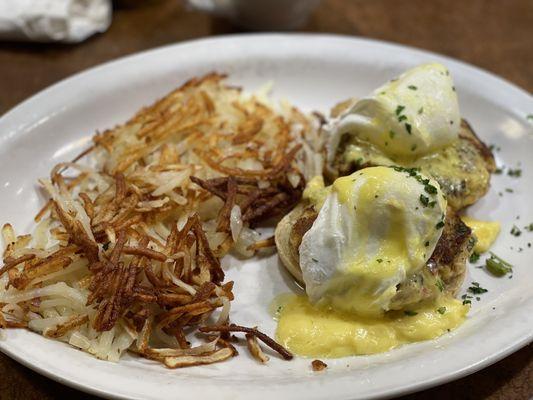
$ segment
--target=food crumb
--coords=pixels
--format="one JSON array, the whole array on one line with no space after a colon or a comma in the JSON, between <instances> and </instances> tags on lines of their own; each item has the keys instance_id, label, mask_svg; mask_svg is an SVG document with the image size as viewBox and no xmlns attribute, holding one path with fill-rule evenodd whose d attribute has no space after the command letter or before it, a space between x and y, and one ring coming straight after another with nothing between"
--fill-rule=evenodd
<instances>
[{"instance_id":1,"label":"food crumb","mask_svg":"<svg viewBox=\"0 0 533 400\"><path fill-rule=\"evenodd\" d=\"M313 371L318 372L325 370L327 368L327 364L320 360L316 359L317 360L313 360L311 364Z\"/></svg>"}]
</instances>

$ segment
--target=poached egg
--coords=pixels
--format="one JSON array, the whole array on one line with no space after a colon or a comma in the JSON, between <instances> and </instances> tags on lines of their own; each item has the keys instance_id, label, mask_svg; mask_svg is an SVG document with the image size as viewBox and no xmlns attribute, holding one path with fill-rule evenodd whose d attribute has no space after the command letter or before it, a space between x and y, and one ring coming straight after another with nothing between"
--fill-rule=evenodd
<instances>
[{"instance_id":1,"label":"poached egg","mask_svg":"<svg viewBox=\"0 0 533 400\"><path fill-rule=\"evenodd\" d=\"M431 63L418 66L409 70L378 88L368 96L357 101L337 118L333 119L325 128L329 138L327 146L328 162L332 162L337 148L344 134L348 133L357 135L363 142L367 142L377 147L384 155L395 158L412 158L424 155L450 144L458 138L461 119L457 96L452 78L447 68L439 63Z\"/></svg>"},{"instance_id":2,"label":"poached egg","mask_svg":"<svg viewBox=\"0 0 533 400\"><path fill-rule=\"evenodd\" d=\"M418 272L430 257L441 235L446 207L446 202L437 182L420 174L414 170L385 167L371 167L356 172L351 175L339 178L333 183L313 225L304 235L299 249L300 265L310 302L330 305L336 309L363 315L380 315L389 309L388 305L396 293L396 286L406 278Z\"/></svg>"},{"instance_id":3,"label":"poached egg","mask_svg":"<svg viewBox=\"0 0 533 400\"><path fill-rule=\"evenodd\" d=\"M276 304L278 323L276 338L296 354L313 357L335 357L382 352L406 343L435 338L456 327L464 320L468 307L450 296L442 295L412 306L407 310L389 311L389 306L397 291L397 285L422 270L433 252L442 232L447 205L438 183L415 170L398 167L370 167L338 179L329 187L320 187L321 179L311 180L304 195L315 205L318 215L312 226L304 235L299 249L301 270L306 289L306 296L285 297Z\"/></svg>"}]
</instances>

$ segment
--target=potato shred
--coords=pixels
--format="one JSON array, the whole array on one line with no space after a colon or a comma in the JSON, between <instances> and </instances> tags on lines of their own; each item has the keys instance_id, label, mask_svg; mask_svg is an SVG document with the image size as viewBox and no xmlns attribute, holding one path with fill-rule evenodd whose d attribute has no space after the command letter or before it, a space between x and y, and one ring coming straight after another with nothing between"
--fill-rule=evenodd
<instances>
[{"instance_id":1,"label":"potato shred","mask_svg":"<svg viewBox=\"0 0 533 400\"><path fill-rule=\"evenodd\" d=\"M263 91L252 95L225 84L223 75L213 73L198 79L193 79L152 105L143 109L125 124L95 135L92 146L73 161L59 164L52 169L49 179L39 180L50 199L35 218L37 224L32 234L17 236L9 223L1 229L5 243L4 264L0 269L0 329L26 327L47 337L66 342L101 359L116 361L128 350L172 368L214 363L228 359L237 353L227 332L244 332L250 353L261 362L269 360L259 347L258 338L287 360L291 354L255 328L238 327L229 323L230 304L234 297L233 282L226 282L219 259L232 250L247 258L273 245L272 239L262 237L255 228L287 212L300 198L306 181L322 170L318 118L305 115L285 102L272 103Z\"/></svg>"}]
</instances>

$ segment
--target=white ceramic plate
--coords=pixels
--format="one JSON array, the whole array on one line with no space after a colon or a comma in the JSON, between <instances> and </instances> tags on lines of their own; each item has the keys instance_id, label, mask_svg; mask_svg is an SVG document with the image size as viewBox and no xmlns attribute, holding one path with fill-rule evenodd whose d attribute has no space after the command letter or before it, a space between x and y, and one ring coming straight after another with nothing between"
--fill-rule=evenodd
<instances>
[{"instance_id":1,"label":"white ceramic plate","mask_svg":"<svg viewBox=\"0 0 533 400\"><path fill-rule=\"evenodd\" d=\"M380 355L330 360L328 371L318 374L311 372L307 358L284 362L273 357L268 366L261 366L247 356L246 351L230 362L181 370L169 370L151 361L127 356L118 364L100 361L65 345L23 330L9 331L6 340L0 342L0 350L22 363L49 377L71 386L103 396L138 399L203 398L214 395L218 399L354 399L396 395L429 387L466 375L497 361L531 341L533 330L533 271L531 267L533 234L525 231L518 238L509 234L512 224L523 226L532 222L533 131L525 116L533 112L533 100L527 93L492 75L454 60L426 52L375 41L331 36L279 35L253 35L202 40L162 48L129 57L95 68L66 80L34 96L0 119L0 223L11 221L20 233L31 228L31 219L43 200L36 190L36 179L46 175L55 163L69 159L87 144L94 132L124 121L142 106L165 94L185 80L214 70L229 73L232 82L251 90L272 79L275 83L274 96L286 98L303 109L325 111L339 100L364 94L407 68L428 61L439 61L449 66L456 83L463 116L470 121L481 138L502 148L496 155L498 163L514 167L521 161L522 177L494 176L492 190L469 213L481 218L502 221L502 232L494 247L494 252L516 265L512 279L491 277L481 269L472 268L468 282L475 280L490 290L475 302L466 323L456 331L437 340L411 345ZM258 325L271 335L276 327L267 310L273 296L293 289L291 281L274 256L267 259L254 259L242 263L226 259L228 278L236 280L232 319L244 325Z\"/></svg>"}]
</instances>

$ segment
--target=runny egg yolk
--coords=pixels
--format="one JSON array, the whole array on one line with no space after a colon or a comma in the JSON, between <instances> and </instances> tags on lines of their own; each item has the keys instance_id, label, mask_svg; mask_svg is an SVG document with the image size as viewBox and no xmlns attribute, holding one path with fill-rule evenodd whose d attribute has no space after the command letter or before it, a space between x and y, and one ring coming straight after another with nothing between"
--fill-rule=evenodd
<instances>
[{"instance_id":1,"label":"runny egg yolk","mask_svg":"<svg viewBox=\"0 0 533 400\"><path fill-rule=\"evenodd\" d=\"M464 320L470 307L449 296L443 296L435 300L419 304L406 311L391 311L380 317L363 317L339 312L329 308L317 307L311 304L306 296L282 296L276 305L278 324L276 339L294 353L306 357L338 358L353 355L367 355L385 352L402 345L436 338L460 325Z\"/></svg>"}]
</instances>

